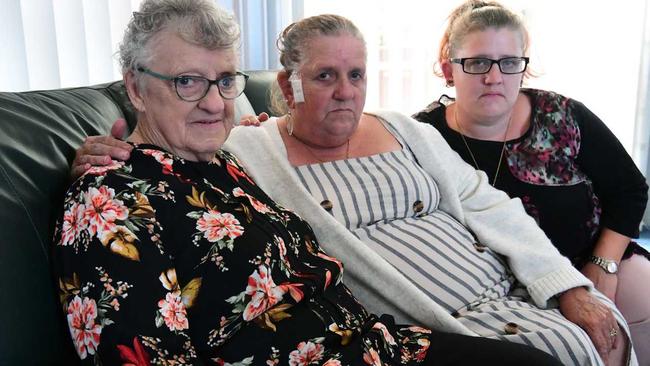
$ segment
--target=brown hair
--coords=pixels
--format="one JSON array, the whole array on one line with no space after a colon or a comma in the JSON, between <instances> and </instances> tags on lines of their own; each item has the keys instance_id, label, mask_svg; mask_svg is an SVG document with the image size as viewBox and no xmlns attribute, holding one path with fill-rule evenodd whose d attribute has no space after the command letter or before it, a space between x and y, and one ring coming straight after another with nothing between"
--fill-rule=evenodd
<instances>
[{"instance_id":1,"label":"brown hair","mask_svg":"<svg viewBox=\"0 0 650 366\"><path fill-rule=\"evenodd\" d=\"M522 42L524 55L528 55L529 45L529 33L523 21L519 16L496 1L486 0L468 0L452 11L448 18L448 24L439 46L439 54L434 71L436 75L442 77L443 75L440 69L441 62L452 57L461 45L467 35L476 31L483 31L489 28L508 28L520 33ZM530 77L535 75L528 68L524 74L524 78Z\"/></svg>"}]
</instances>

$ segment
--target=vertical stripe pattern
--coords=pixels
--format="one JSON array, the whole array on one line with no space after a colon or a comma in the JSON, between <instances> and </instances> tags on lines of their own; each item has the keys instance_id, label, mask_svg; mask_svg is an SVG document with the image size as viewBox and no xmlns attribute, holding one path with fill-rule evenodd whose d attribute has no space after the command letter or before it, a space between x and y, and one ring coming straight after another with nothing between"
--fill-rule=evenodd
<instances>
[{"instance_id":1,"label":"vertical stripe pattern","mask_svg":"<svg viewBox=\"0 0 650 366\"><path fill-rule=\"evenodd\" d=\"M448 214L438 209L440 197L435 181L421 168L408 148L371 156L296 167L297 174L309 192L320 202L331 201L330 213L362 241L376 251L425 293L440 304L470 329L483 336L507 340L536 347L553 355L568 365L598 365L602 364L588 336L581 328L565 319L557 309L540 309L533 304L525 289L518 284L502 257L476 241L470 231ZM624 319L615 311L620 323Z\"/></svg>"}]
</instances>

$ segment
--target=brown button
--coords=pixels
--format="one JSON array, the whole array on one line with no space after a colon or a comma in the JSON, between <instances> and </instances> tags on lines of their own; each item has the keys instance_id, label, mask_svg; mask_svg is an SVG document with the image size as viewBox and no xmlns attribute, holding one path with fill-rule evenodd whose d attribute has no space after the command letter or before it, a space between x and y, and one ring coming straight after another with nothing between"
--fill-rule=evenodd
<instances>
[{"instance_id":1,"label":"brown button","mask_svg":"<svg viewBox=\"0 0 650 366\"><path fill-rule=\"evenodd\" d=\"M321 207L325 209L327 211L331 211L333 207L333 205L331 201L326 199L327 200L324 200L320 203Z\"/></svg>"},{"instance_id":2,"label":"brown button","mask_svg":"<svg viewBox=\"0 0 650 366\"><path fill-rule=\"evenodd\" d=\"M413 209L415 213L418 213L422 211L424 207L423 202L419 200L418 200L413 203Z\"/></svg>"},{"instance_id":3,"label":"brown button","mask_svg":"<svg viewBox=\"0 0 650 366\"><path fill-rule=\"evenodd\" d=\"M484 252L486 250L486 246L480 243L480 242L476 242L473 244L475 248L478 252Z\"/></svg>"},{"instance_id":4,"label":"brown button","mask_svg":"<svg viewBox=\"0 0 650 366\"><path fill-rule=\"evenodd\" d=\"M506 334L512 334L510 335L517 334L519 331L518 324L511 322L510 322L506 324L504 328Z\"/></svg>"}]
</instances>

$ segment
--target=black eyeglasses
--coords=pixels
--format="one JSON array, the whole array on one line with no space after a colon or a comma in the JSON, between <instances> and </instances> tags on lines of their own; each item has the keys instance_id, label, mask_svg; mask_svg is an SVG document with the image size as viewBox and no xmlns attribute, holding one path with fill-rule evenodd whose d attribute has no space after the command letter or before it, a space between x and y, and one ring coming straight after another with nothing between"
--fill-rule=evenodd
<instances>
[{"instance_id":1,"label":"black eyeglasses","mask_svg":"<svg viewBox=\"0 0 650 366\"><path fill-rule=\"evenodd\" d=\"M497 64L502 74L516 74L523 73L526 69L529 59L528 57L507 57L496 60L487 58L454 58L450 59L450 62L460 64L464 72L470 74L485 74L489 72L494 64Z\"/></svg>"},{"instance_id":2,"label":"black eyeglasses","mask_svg":"<svg viewBox=\"0 0 650 366\"><path fill-rule=\"evenodd\" d=\"M228 75L215 80L211 80L204 77L187 75L172 76L160 74L138 65L137 70L138 71L162 80L172 81L177 95L184 101L192 102L200 100L206 96L211 85L216 85L218 89L220 96L225 99L234 99L243 93L247 81L249 76L241 72L237 72L232 75Z\"/></svg>"}]
</instances>

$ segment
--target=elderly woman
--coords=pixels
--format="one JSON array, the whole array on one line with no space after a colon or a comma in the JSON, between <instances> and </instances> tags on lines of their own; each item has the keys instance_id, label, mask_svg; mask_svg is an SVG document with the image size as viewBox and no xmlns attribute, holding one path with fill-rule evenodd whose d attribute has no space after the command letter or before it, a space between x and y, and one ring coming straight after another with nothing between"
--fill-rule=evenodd
<instances>
[{"instance_id":1,"label":"elderly woman","mask_svg":"<svg viewBox=\"0 0 650 366\"><path fill-rule=\"evenodd\" d=\"M623 337L615 337L619 331L628 332L619 312L612 313L604 296L589 291L593 284L561 256L523 209L519 200L512 200L489 185L484 175L463 162L448 146L435 129L396 113L363 114L366 80L366 47L359 30L347 19L332 14L306 18L289 26L280 37L282 70L277 77L289 110L286 116L264 123L262 127L235 129L225 148L236 153L262 187L284 206L292 208L313 223L316 236L331 253L346 260L348 275L345 282L376 310L394 313L404 320L410 320L443 330L496 338L531 345L551 354L566 364L602 364L614 347L629 354ZM121 146L112 140L104 144L88 144L79 152L76 167L101 158L101 153Z\"/></svg>"},{"instance_id":2,"label":"elderly woman","mask_svg":"<svg viewBox=\"0 0 650 366\"><path fill-rule=\"evenodd\" d=\"M271 200L242 169L234 156L220 149L233 126L234 98L242 93L247 77L237 71L238 28L232 18L206 0L145 0L129 24L120 52L126 88L138 115L138 126L128 140L133 147L129 160L91 169L69 189L65 199L65 212L56 232L55 266L59 279L61 299L76 350L84 363L112 365L185 364L249 365L368 364L373 365L494 364L509 354L508 364L517 365L532 359L537 365L556 364L550 356L530 348L497 341L435 332L415 326L396 326L390 316L377 317L368 313L341 282L342 263L322 251L307 223Z\"/></svg>"},{"instance_id":3,"label":"elderly woman","mask_svg":"<svg viewBox=\"0 0 650 366\"><path fill-rule=\"evenodd\" d=\"M647 200L647 182L620 143L602 121L580 102L552 92L520 87L527 74L529 39L525 25L517 15L497 2L472 0L464 3L452 12L446 32L440 44L439 64L447 85L456 89L456 99L442 97L414 117L419 120L433 125L465 161L486 172L495 187L522 199L527 212L535 219L561 253L566 256L594 283L596 288L614 301L628 322L640 365L650 365L650 282L641 279L650 279L650 253L629 239L637 236Z\"/></svg>"}]
</instances>

